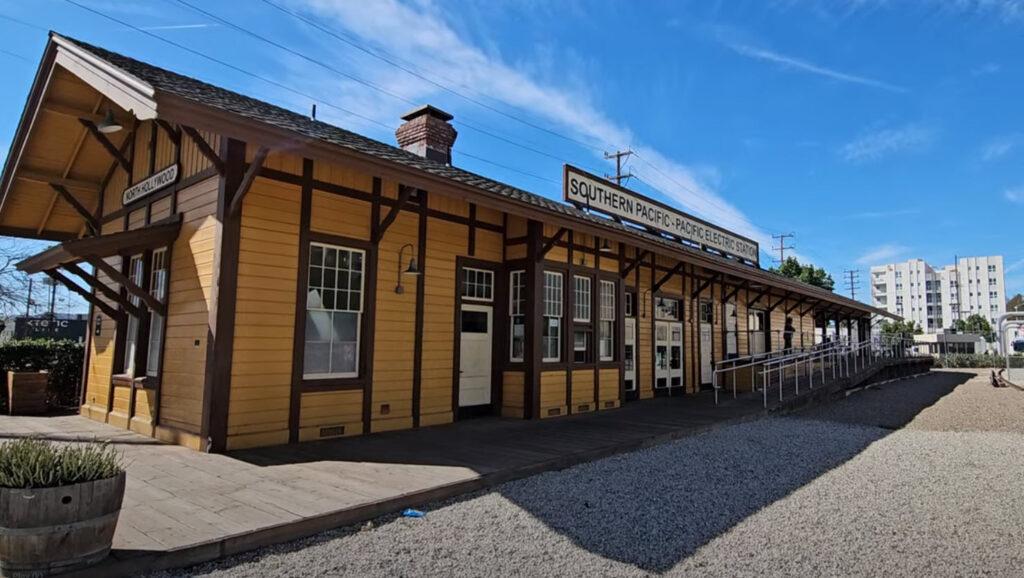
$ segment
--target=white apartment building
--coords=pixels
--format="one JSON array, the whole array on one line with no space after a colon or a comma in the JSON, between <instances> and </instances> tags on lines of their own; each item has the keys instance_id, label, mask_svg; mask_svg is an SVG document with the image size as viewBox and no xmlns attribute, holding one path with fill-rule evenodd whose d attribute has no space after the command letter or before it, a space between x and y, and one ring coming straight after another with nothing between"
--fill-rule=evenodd
<instances>
[{"instance_id":1,"label":"white apartment building","mask_svg":"<svg viewBox=\"0 0 1024 578\"><path fill-rule=\"evenodd\" d=\"M958 258L957 263L936 268L920 259L871 267L871 286L872 304L915 322L927 333L935 333L942 329L951 327L956 320L979 314L985 317L994 325L997 318L1006 311L1005 281L1002 256Z\"/></svg>"}]
</instances>

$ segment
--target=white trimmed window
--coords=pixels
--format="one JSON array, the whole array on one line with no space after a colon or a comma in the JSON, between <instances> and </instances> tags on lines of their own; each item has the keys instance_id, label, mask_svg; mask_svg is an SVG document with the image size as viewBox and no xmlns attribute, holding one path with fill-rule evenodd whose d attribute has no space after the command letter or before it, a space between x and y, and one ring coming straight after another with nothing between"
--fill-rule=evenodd
<instances>
[{"instance_id":1,"label":"white trimmed window","mask_svg":"<svg viewBox=\"0 0 1024 578\"><path fill-rule=\"evenodd\" d=\"M679 301L675 299L663 298L659 297L656 301L655 314L656 319L679 320Z\"/></svg>"},{"instance_id":2,"label":"white trimmed window","mask_svg":"<svg viewBox=\"0 0 1024 578\"><path fill-rule=\"evenodd\" d=\"M363 305L364 269L365 253L361 250L318 243L310 243L303 374L305 379L357 377L359 372L359 348L361 321Z\"/></svg>"},{"instance_id":3,"label":"white trimmed window","mask_svg":"<svg viewBox=\"0 0 1024 578\"><path fill-rule=\"evenodd\" d=\"M519 270L510 272L509 283L509 293L510 337L510 362L524 362L525 338L525 271Z\"/></svg>"},{"instance_id":4,"label":"white trimmed window","mask_svg":"<svg viewBox=\"0 0 1024 578\"><path fill-rule=\"evenodd\" d=\"M591 279L588 277L574 276L574 310L573 321L578 322L586 323L591 321Z\"/></svg>"},{"instance_id":5,"label":"white trimmed window","mask_svg":"<svg viewBox=\"0 0 1024 578\"><path fill-rule=\"evenodd\" d=\"M159 374L161 358L164 323L164 317L153 311L150 316L150 322L147 353L146 372L147 376L155 377ZM165 302L167 294L168 268L166 247L153 251L151 259L150 292L158 301Z\"/></svg>"},{"instance_id":6,"label":"white trimmed window","mask_svg":"<svg viewBox=\"0 0 1024 578\"><path fill-rule=\"evenodd\" d=\"M600 281L599 339L599 361L614 361L614 333L616 313L615 292L615 283L608 281Z\"/></svg>"},{"instance_id":7,"label":"white trimmed window","mask_svg":"<svg viewBox=\"0 0 1024 578\"><path fill-rule=\"evenodd\" d=\"M135 376L135 363L138 346L140 320L129 313L127 321L124 355L124 373ZM141 253L130 258L128 269L128 279L137 286L141 286L144 270L144 259ZM131 304L138 308L142 305L139 297L131 294L130 299Z\"/></svg>"},{"instance_id":8,"label":"white trimmed window","mask_svg":"<svg viewBox=\"0 0 1024 578\"><path fill-rule=\"evenodd\" d=\"M492 301L493 297L493 272L486 270L470 268L463 268L462 296L463 300L481 301Z\"/></svg>"},{"instance_id":9,"label":"white trimmed window","mask_svg":"<svg viewBox=\"0 0 1024 578\"><path fill-rule=\"evenodd\" d=\"M542 337L542 357L544 362L556 362L560 361L562 333L563 300L563 277L561 273L544 271L544 323Z\"/></svg>"}]
</instances>

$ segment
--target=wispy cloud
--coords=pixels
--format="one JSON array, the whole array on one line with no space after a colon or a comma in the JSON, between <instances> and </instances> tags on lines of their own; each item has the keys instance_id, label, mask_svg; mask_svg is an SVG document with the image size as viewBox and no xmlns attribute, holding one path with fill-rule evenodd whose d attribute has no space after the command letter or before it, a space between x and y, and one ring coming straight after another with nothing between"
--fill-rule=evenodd
<instances>
[{"instance_id":1,"label":"wispy cloud","mask_svg":"<svg viewBox=\"0 0 1024 578\"><path fill-rule=\"evenodd\" d=\"M598 147L630 147L637 153L631 171L637 172L645 182L663 192L672 202L715 223L751 237L767 248L771 243L770 235L753 224L751 220L714 190L714 173L709 167L683 163L639 141L629 126L593 105L597 98L579 88L588 84L565 78L564 66L545 67L531 62L508 63L494 47L474 43L474 35L463 30L455 15L443 12L444 3L386 0L372 3L340 2L329 0L296 0L325 25L359 38L361 42L387 54L448 86L488 102L496 103L504 110L516 109L516 114L544 124L579 141L589 142ZM380 61L354 54L316 32L311 41L321 43L326 59L344 60L349 70L390 91L419 102L452 100L452 96L433 84L397 71ZM323 71L289 61L290 80L307 86L319 82L318 92L336 95L338 104L382 122L392 123L409 104L383 99L376 93L368 93L363 86L335 78L324 79ZM456 120L490 114L468 105L469 115L462 116L459 109L453 110ZM600 148L591 153L603 162ZM456 107L467 103L455 100Z\"/></svg>"},{"instance_id":2,"label":"wispy cloud","mask_svg":"<svg viewBox=\"0 0 1024 578\"><path fill-rule=\"evenodd\" d=\"M877 160L892 154L915 151L924 149L934 141L936 134L935 130L918 124L911 124L900 127L879 129L868 132L847 143L841 147L840 154L844 160L851 162L864 162Z\"/></svg>"},{"instance_id":3,"label":"wispy cloud","mask_svg":"<svg viewBox=\"0 0 1024 578\"><path fill-rule=\"evenodd\" d=\"M981 156L982 160L988 162L994 161L1003 158L1008 154L1017 146L1019 138L1018 135L1003 135L995 138L988 142L982 149Z\"/></svg>"},{"instance_id":4,"label":"wispy cloud","mask_svg":"<svg viewBox=\"0 0 1024 578\"><path fill-rule=\"evenodd\" d=\"M1005 199L1013 203L1024 204L1024 186L1010 189L1004 190L1004 195Z\"/></svg>"},{"instance_id":5,"label":"wispy cloud","mask_svg":"<svg viewBox=\"0 0 1024 578\"><path fill-rule=\"evenodd\" d=\"M1004 273L1010 273L1019 269L1024 268L1024 257L1012 263L1005 268Z\"/></svg>"},{"instance_id":6,"label":"wispy cloud","mask_svg":"<svg viewBox=\"0 0 1024 578\"><path fill-rule=\"evenodd\" d=\"M194 24L166 25L155 26L139 27L143 30L150 31L164 31L175 30L198 29L217 27L219 25L215 23L198 23Z\"/></svg>"},{"instance_id":7,"label":"wispy cloud","mask_svg":"<svg viewBox=\"0 0 1024 578\"><path fill-rule=\"evenodd\" d=\"M728 47L742 56L779 65L783 68L819 76L843 82L867 86L893 92L902 93L908 92L907 88L871 78L846 72L816 64L798 57L782 54L771 50L742 43L726 43Z\"/></svg>"},{"instance_id":8,"label":"wispy cloud","mask_svg":"<svg viewBox=\"0 0 1024 578\"><path fill-rule=\"evenodd\" d=\"M920 209L912 208L908 208L906 209L901 209L882 211L869 211L849 214L844 217L850 219L881 219L920 214Z\"/></svg>"},{"instance_id":9,"label":"wispy cloud","mask_svg":"<svg viewBox=\"0 0 1024 578\"><path fill-rule=\"evenodd\" d=\"M1001 65L993 62L987 62L975 68L970 73L975 76L985 76L998 73L1001 69Z\"/></svg>"},{"instance_id":10,"label":"wispy cloud","mask_svg":"<svg viewBox=\"0 0 1024 578\"><path fill-rule=\"evenodd\" d=\"M884 244L868 250L855 260L858 265L870 266L888 263L905 254L909 249L905 246L897 244Z\"/></svg>"}]
</instances>

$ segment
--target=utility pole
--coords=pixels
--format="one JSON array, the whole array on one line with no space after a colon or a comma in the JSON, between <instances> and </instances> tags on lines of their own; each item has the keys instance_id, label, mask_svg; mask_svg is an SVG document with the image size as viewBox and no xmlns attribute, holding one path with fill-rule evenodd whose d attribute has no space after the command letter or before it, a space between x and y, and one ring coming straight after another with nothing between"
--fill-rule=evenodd
<instances>
[{"instance_id":1,"label":"utility pole","mask_svg":"<svg viewBox=\"0 0 1024 578\"><path fill-rule=\"evenodd\" d=\"M622 181L634 177L631 173L622 174L622 159L628 157L633 154L632 150L628 149L624 151L617 151L613 153L604 153L604 158L607 160L615 159L616 167L616 171L614 176L610 175L605 176L610 180L614 180L616 184L622 186Z\"/></svg>"},{"instance_id":2,"label":"utility pole","mask_svg":"<svg viewBox=\"0 0 1024 578\"><path fill-rule=\"evenodd\" d=\"M31 316L32 296L33 284L33 280L30 276L29 278L28 293L27 297L26 308L26 317Z\"/></svg>"},{"instance_id":3,"label":"utility pole","mask_svg":"<svg viewBox=\"0 0 1024 578\"><path fill-rule=\"evenodd\" d=\"M793 232L787 234L773 235L772 239L778 241L778 247L773 247L773 251L778 251L779 253L778 263L781 264L785 261L785 256L784 254L786 250L794 249L796 247L792 245L786 245L786 239L790 239L795 237Z\"/></svg>"},{"instance_id":4,"label":"utility pole","mask_svg":"<svg viewBox=\"0 0 1024 578\"><path fill-rule=\"evenodd\" d=\"M846 278L846 284L848 291L849 289L851 299L856 299L856 290L859 284L859 270L844 270L844 275Z\"/></svg>"}]
</instances>

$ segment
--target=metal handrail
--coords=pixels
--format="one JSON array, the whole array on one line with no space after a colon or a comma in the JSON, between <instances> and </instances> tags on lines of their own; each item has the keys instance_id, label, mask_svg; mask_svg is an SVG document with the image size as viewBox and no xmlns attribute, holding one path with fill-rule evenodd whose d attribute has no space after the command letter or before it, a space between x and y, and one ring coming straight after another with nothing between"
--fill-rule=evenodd
<instances>
[{"instance_id":1,"label":"metal handrail","mask_svg":"<svg viewBox=\"0 0 1024 578\"><path fill-rule=\"evenodd\" d=\"M733 398L737 398L736 370L751 368L751 375L757 375L753 367L778 363L789 360L800 359L809 355L814 355L820 352L826 352L842 345L844 341L832 341L827 343L817 344L809 348L775 357L748 358L747 362L727 368L714 368L712 374L712 383L715 393L715 402L718 403L719 391L721 387L718 383L718 376L727 372L733 372L732 388ZM752 382L753 391L757 389L757 384Z\"/></svg>"}]
</instances>

